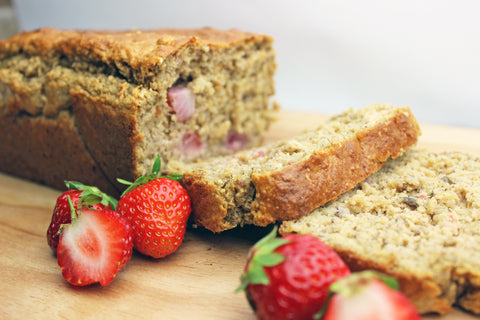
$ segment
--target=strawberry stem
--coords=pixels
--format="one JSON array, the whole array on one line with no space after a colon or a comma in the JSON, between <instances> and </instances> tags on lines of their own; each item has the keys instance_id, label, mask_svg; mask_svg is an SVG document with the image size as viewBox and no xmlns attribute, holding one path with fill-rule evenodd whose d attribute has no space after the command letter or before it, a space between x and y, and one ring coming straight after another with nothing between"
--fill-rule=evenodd
<instances>
[{"instance_id":1,"label":"strawberry stem","mask_svg":"<svg viewBox=\"0 0 480 320\"><path fill-rule=\"evenodd\" d=\"M126 185L129 187L122 193L121 197L137 187L155 179L159 177L160 170L161 166L161 160L159 155L157 155L152 168L152 172L148 175L139 177L133 182L128 181L117 177L117 181L122 184ZM164 178L168 178L175 181L180 182L183 175L173 174L166 176L160 176L160 177Z\"/></svg>"},{"instance_id":2,"label":"strawberry stem","mask_svg":"<svg viewBox=\"0 0 480 320\"><path fill-rule=\"evenodd\" d=\"M67 201L69 206L71 217L71 221L70 223L62 224L60 226L58 232L57 232L59 236L61 235L65 226L73 222L74 222L75 219L77 219L78 215L77 216L76 210L71 199L69 195L67 197Z\"/></svg>"},{"instance_id":3,"label":"strawberry stem","mask_svg":"<svg viewBox=\"0 0 480 320\"><path fill-rule=\"evenodd\" d=\"M67 196L67 200L69 205L71 216L72 222L77 216L76 211L72 201L70 197L71 196Z\"/></svg>"}]
</instances>

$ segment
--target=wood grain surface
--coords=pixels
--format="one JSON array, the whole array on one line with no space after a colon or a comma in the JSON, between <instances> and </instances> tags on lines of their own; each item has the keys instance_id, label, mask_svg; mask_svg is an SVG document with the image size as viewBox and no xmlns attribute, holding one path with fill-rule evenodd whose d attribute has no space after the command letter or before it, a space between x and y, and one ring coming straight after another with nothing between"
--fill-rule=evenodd
<instances>
[{"instance_id":1,"label":"wood grain surface","mask_svg":"<svg viewBox=\"0 0 480 320\"><path fill-rule=\"evenodd\" d=\"M260 228L247 228L215 234L199 229L189 229L183 244L176 253L164 259L154 260L135 254L127 265L117 276L110 286L104 288L98 285L82 288L74 288L63 280L55 258L46 242L46 233L56 198L62 192L0 173L0 319L199 319L255 319L243 294L234 292L244 265L248 250L252 244L270 229ZM423 133L418 145L435 151L456 150L480 155L480 130L421 124ZM271 128L266 141L287 138L306 129L315 127L326 119L325 115L281 111L279 121ZM479 318L457 310L445 316L426 316L425 319L451 320L456 319L466 320Z\"/></svg>"}]
</instances>

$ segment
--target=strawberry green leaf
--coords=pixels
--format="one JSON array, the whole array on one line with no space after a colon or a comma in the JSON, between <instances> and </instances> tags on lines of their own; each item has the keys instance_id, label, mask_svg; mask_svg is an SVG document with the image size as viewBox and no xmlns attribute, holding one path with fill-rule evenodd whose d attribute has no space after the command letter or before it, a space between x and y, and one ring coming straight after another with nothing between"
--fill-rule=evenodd
<instances>
[{"instance_id":1,"label":"strawberry green leaf","mask_svg":"<svg viewBox=\"0 0 480 320\"><path fill-rule=\"evenodd\" d=\"M320 311L313 315L313 319L315 320L319 320L323 318L326 312L331 299L334 293L330 292L322 307Z\"/></svg>"},{"instance_id":2,"label":"strawberry green leaf","mask_svg":"<svg viewBox=\"0 0 480 320\"><path fill-rule=\"evenodd\" d=\"M158 176L159 172L160 172L161 164L161 160L159 156L157 156L154 162L152 169L152 175L157 176Z\"/></svg>"},{"instance_id":3,"label":"strawberry green leaf","mask_svg":"<svg viewBox=\"0 0 480 320\"><path fill-rule=\"evenodd\" d=\"M241 277L241 282L239 286L236 290L237 292L245 289L250 284L261 284L266 285L269 283L269 279L265 271L264 267L273 267L283 262L285 258L282 254L276 253L273 251L288 242L288 240L281 238L277 238L277 227L274 227L272 231L254 245L250 253L250 258L246 270Z\"/></svg>"},{"instance_id":4,"label":"strawberry green leaf","mask_svg":"<svg viewBox=\"0 0 480 320\"><path fill-rule=\"evenodd\" d=\"M259 248L263 246L267 243L273 240L277 237L277 227L274 227L271 231L271 232L254 244L253 248Z\"/></svg>"},{"instance_id":5,"label":"strawberry green leaf","mask_svg":"<svg viewBox=\"0 0 480 320\"><path fill-rule=\"evenodd\" d=\"M130 181L129 181L119 178L117 178L117 180L118 182L123 184L126 185L131 185L134 183Z\"/></svg>"},{"instance_id":6,"label":"strawberry green leaf","mask_svg":"<svg viewBox=\"0 0 480 320\"><path fill-rule=\"evenodd\" d=\"M277 265L285 260L285 258L283 255L276 253L272 253L270 254L262 254L256 255L255 259L254 257L254 262L258 264L258 265L265 266L269 267Z\"/></svg>"},{"instance_id":7,"label":"strawberry green leaf","mask_svg":"<svg viewBox=\"0 0 480 320\"><path fill-rule=\"evenodd\" d=\"M257 256L268 255L268 254L273 252L275 249L289 241L282 238L277 238L270 240L270 241L263 244L262 246L258 247Z\"/></svg>"},{"instance_id":8,"label":"strawberry green leaf","mask_svg":"<svg viewBox=\"0 0 480 320\"><path fill-rule=\"evenodd\" d=\"M182 182L181 181L183 177L183 175L177 174L171 174L173 175L164 176L167 178L174 180L178 182Z\"/></svg>"},{"instance_id":9,"label":"strawberry green leaf","mask_svg":"<svg viewBox=\"0 0 480 320\"><path fill-rule=\"evenodd\" d=\"M373 274L388 286L393 289L397 291L399 290L399 286L398 281L394 277L387 275L386 274L374 271L371 271Z\"/></svg>"},{"instance_id":10,"label":"strawberry green leaf","mask_svg":"<svg viewBox=\"0 0 480 320\"><path fill-rule=\"evenodd\" d=\"M258 284L263 284L265 285L269 283L269 279L262 266L257 264L258 265L253 265L248 274L250 275L248 277L249 283Z\"/></svg>"},{"instance_id":11,"label":"strawberry green leaf","mask_svg":"<svg viewBox=\"0 0 480 320\"><path fill-rule=\"evenodd\" d=\"M361 289L362 285L376 279L380 280L393 289L398 291L398 283L395 278L374 270L366 270L364 271L356 272L345 278L343 278L331 284L330 289L331 293L339 293L345 296L349 296L359 289Z\"/></svg>"},{"instance_id":12,"label":"strawberry green leaf","mask_svg":"<svg viewBox=\"0 0 480 320\"><path fill-rule=\"evenodd\" d=\"M136 179L133 183L122 179L118 179L117 177L117 181L123 184L128 185L128 188L124 190L125 191L121 194L121 198L123 196L132 190L144 184L157 178L156 176L149 175L147 176L142 176Z\"/></svg>"},{"instance_id":13,"label":"strawberry green leaf","mask_svg":"<svg viewBox=\"0 0 480 320\"><path fill-rule=\"evenodd\" d=\"M139 177L133 182L128 181L117 177L117 181L122 184L126 185L129 187L120 195L123 196L132 190L140 186L159 177L159 176L161 166L161 160L158 154L152 167L152 172L148 175ZM165 176L160 176L160 177L164 178L168 178L180 182L183 176L176 174Z\"/></svg>"},{"instance_id":14,"label":"strawberry green leaf","mask_svg":"<svg viewBox=\"0 0 480 320\"><path fill-rule=\"evenodd\" d=\"M86 206L92 206L96 204L100 203L106 206L110 205L114 211L118 203L118 202L115 198L103 192L95 186L88 186L76 181L65 181L65 185L66 185L68 189L72 189L82 191L82 193L79 198L79 203L78 201L77 207Z\"/></svg>"},{"instance_id":15,"label":"strawberry green leaf","mask_svg":"<svg viewBox=\"0 0 480 320\"><path fill-rule=\"evenodd\" d=\"M80 190L85 186L82 183L75 181L65 181L65 184L68 189Z\"/></svg>"},{"instance_id":16,"label":"strawberry green leaf","mask_svg":"<svg viewBox=\"0 0 480 320\"><path fill-rule=\"evenodd\" d=\"M72 201L70 197L71 196L67 196L67 200L69 205L72 221L77 217L76 211Z\"/></svg>"}]
</instances>

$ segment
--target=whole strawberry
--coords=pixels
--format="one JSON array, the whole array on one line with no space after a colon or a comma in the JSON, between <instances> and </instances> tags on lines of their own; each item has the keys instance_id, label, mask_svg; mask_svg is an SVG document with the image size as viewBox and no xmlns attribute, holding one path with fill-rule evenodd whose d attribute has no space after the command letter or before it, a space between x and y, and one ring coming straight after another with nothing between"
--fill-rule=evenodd
<instances>
[{"instance_id":1,"label":"whole strawberry","mask_svg":"<svg viewBox=\"0 0 480 320\"><path fill-rule=\"evenodd\" d=\"M143 254L156 258L164 257L176 251L183 241L186 230L186 224L191 212L191 203L190 198L186 191L179 182L172 179L180 179L178 175L166 177L157 177L160 170L160 159L157 157L150 175L138 178L122 195L117 206L117 211L129 220L133 230L134 244L134 248ZM123 180L119 179L120 182L127 183Z\"/></svg>"},{"instance_id":2,"label":"whole strawberry","mask_svg":"<svg viewBox=\"0 0 480 320\"><path fill-rule=\"evenodd\" d=\"M53 212L50 224L47 230L47 242L54 253L56 253L60 236L59 230L63 224L69 224L71 221L71 211L67 199L69 196L75 209L79 206L83 206L98 210L108 208L115 209L118 200L102 192L97 187L83 185L82 183L73 181L65 181L68 190L58 197Z\"/></svg>"},{"instance_id":3,"label":"whole strawberry","mask_svg":"<svg viewBox=\"0 0 480 320\"><path fill-rule=\"evenodd\" d=\"M362 271L364 272L355 273L348 277L340 280L331 285L331 289L332 295L325 313L323 320L349 320L353 319L362 320L382 320L386 319L395 320L420 320L421 318L414 306L401 292L397 291L398 285L395 279L372 271Z\"/></svg>"},{"instance_id":4,"label":"whole strawberry","mask_svg":"<svg viewBox=\"0 0 480 320\"><path fill-rule=\"evenodd\" d=\"M133 247L132 231L128 221L115 211L108 209L95 210L81 207L76 214L72 203L71 207L72 219L70 224L63 224L57 252L57 262L61 269L63 277L71 284L77 286L84 286L96 283L105 286L111 283L117 274L131 258Z\"/></svg>"},{"instance_id":5,"label":"whole strawberry","mask_svg":"<svg viewBox=\"0 0 480 320\"><path fill-rule=\"evenodd\" d=\"M277 227L272 232L256 244L252 249L241 279L241 284L237 290L245 289L248 299L255 311L258 318L263 320L272 319L280 320L285 319L313 319L316 314L321 311L328 297L330 284L337 280L350 274L350 270L339 256L330 248L317 238L309 235L287 235L281 238L276 237Z\"/></svg>"}]
</instances>

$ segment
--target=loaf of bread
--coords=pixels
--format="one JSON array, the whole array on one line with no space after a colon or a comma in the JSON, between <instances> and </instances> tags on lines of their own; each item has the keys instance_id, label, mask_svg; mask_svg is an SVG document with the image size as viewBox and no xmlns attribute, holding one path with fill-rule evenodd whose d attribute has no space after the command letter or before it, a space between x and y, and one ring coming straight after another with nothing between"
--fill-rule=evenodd
<instances>
[{"instance_id":1,"label":"loaf of bread","mask_svg":"<svg viewBox=\"0 0 480 320\"><path fill-rule=\"evenodd\" d=\"M460 153L446 153L438 154L416 148L408 150L398 159L388 161L383 168L334 201L328 203L309 214L296 220L283 222L280 229L281 233L313 234L337 251L353 270L374 269L393 275L399 280L401 289L413 302L421 313L445 313L452 310L452 305L457 305L469 311L480 314L480 251L478 247L480 240L480 158Z\"/></svg>"},{"instance_id":2,"label":"loaf of bread","mask_svg":"<svg viewBox=\"0 0 480 320\"><path fill-rule=\"evenodd\" d=\"M87 184L93 184L110 193L118 193L117 177L130 180L149 171L156 156L160 154L164 166L172 159L188 161L231 153L245 148L259 145L274 116L275 103L271 100L274 93L273 76L276 68L275 55L271 37L233 30L223 31L207 28L195 30L115 31L63 31L49 28L17 34L6 40L0 40L0 170L62 189L64 180L79 180Z\"/></svg>"},{"instance_id":3,"label":"loaf of bread","mask_svg":"<svg viewBox=\"0 0 480 320\"><path fill-rule=\"evenodd\" d=\"M408 147L416 143L420 130L415 118L407 107L401 108L389 105L376 104L357 110L352 109L333 117L317 129L306 132L286 141L279 142L209 161L187 165L177 162L170 162L170 171L184 174L182 182L192 199L192 216L196 224L217 232L248 224L264 226L277 221L292 219L302 216L353 187L382 166L389 157L397 157Z\"/></svg>"}]
</instances>

